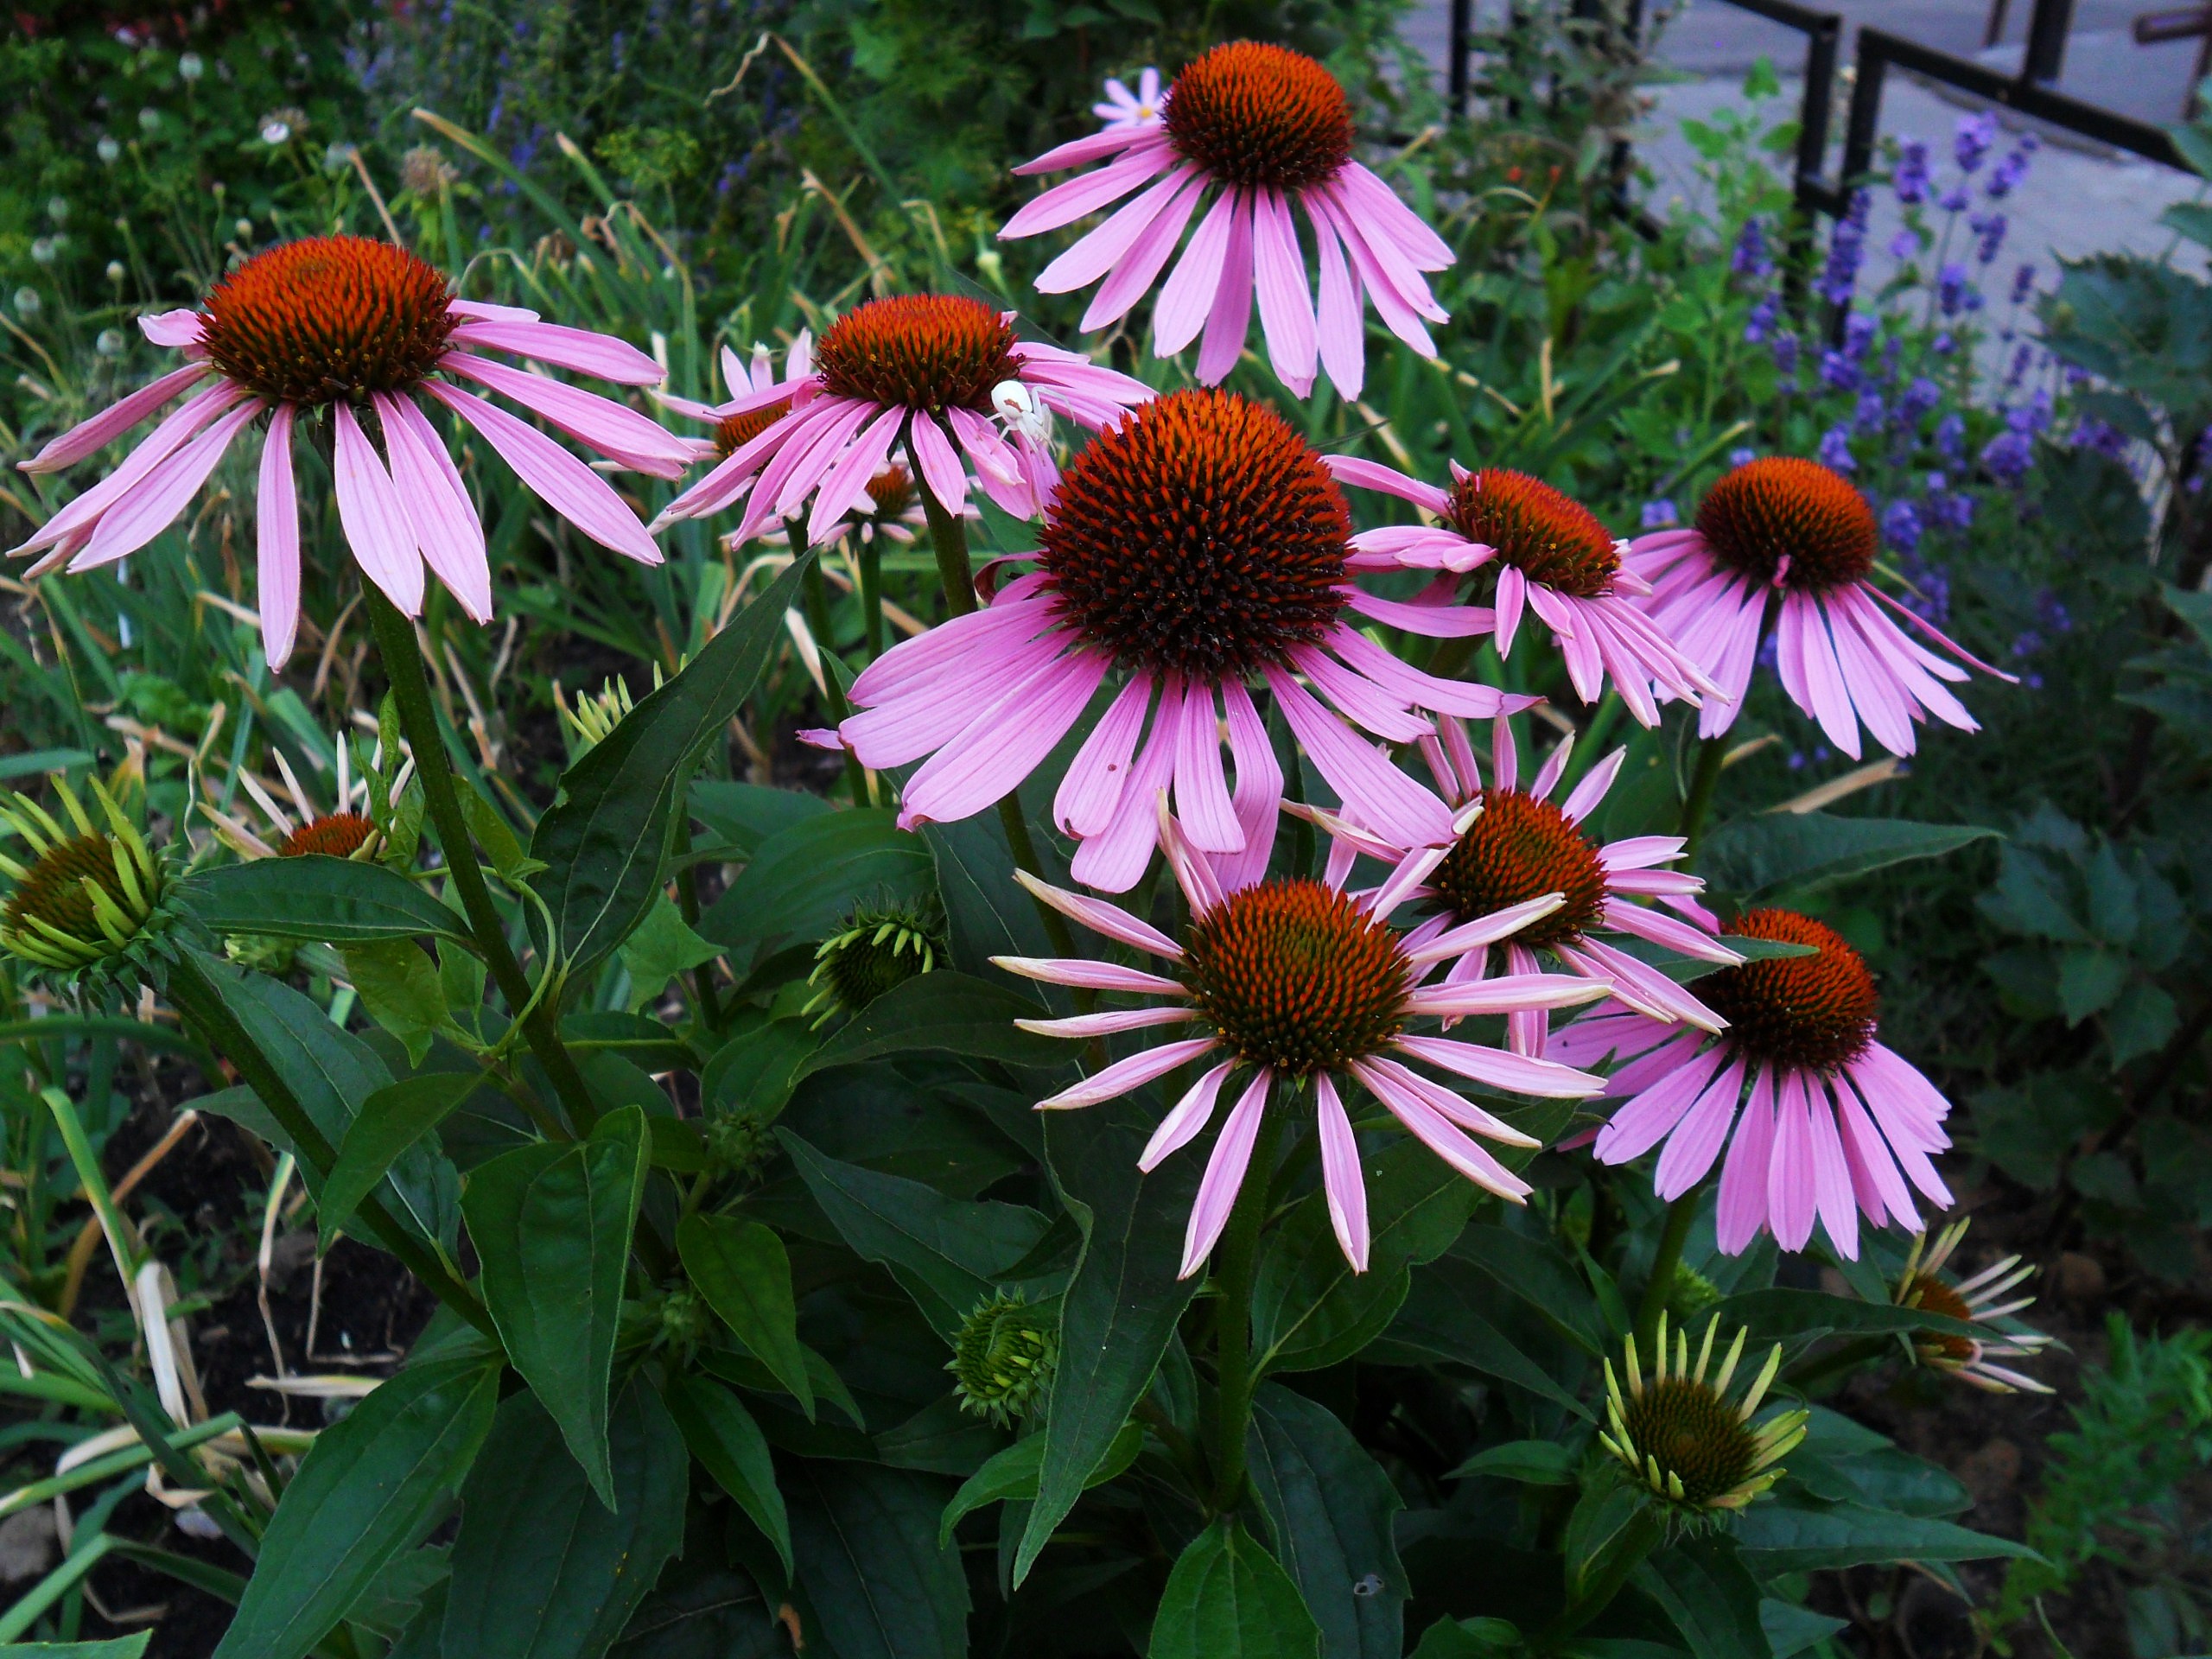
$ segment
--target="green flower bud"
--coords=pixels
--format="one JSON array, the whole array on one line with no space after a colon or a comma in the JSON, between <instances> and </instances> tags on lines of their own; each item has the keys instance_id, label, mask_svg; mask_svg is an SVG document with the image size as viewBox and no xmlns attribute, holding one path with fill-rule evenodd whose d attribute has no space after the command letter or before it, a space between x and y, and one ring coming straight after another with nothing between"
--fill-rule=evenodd
<instances>
[{"instance_id":1,"label":"green flower bud","mask_svg":"<svg viewBox=\"0 0 2212 1659\"><path fill-rule=\"evenodd\" d=\"M99 781L89 785L108 827L98 828L66 781L58 789L69 821L66 824L31 799L19 795L0 804L0 818L20 835L34 858L29 864L0 855L0 868L16 883L0 914L0 949L48 976L79 982L118 975L156 947L171 918L162 906L168 882L163 865Z\"/></svg>"},{"instance_id":2,"label":"green flower bud","mask_svg":"<svg viewBox=\"0 0 2212 1659\"><path fill-rule=\"evenodd\" d=\"M943 917L933 901L921 906L860 906L842 929L820 945L810 982L817 990L801 1013L817 1015L817 1027L838 1015L855 1014L899 984L936 969L945 952L942 938Z\"/></svg>"},{"instance_id":3,"label":"green flower bud","mask_svg":"<svg viewBox=\"0 0 2212 1659\"><path fill-rule=\"evenodd\" d=\"M978 1304L967 1317L956 1338L954 1357L944 1368L955 1376L955 1392L964 1409L1005 1427L1026 1416L1044 1400L1058 1357L1057 1322L1046 1311L1027 1306L1019 1295L1001 1292Z\"/></svg>"}]
</instances>

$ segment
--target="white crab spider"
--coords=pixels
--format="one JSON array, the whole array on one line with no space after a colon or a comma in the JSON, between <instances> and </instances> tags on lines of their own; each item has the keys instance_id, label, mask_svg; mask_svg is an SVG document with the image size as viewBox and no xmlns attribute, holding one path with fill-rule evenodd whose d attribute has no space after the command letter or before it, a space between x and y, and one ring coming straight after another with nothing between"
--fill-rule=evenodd
<instances>
[{"instance_id":1,"label":"white crab spider","mask_svg":"<svg viewBox=\"0 0 2212 1659\"><path fill-rule=\"evenodd\" d=\"M1052 429L1052 414L1020 381L1010 379L998 383L992 390L991 398L995 411L1010 433L1018 433L1039 444L1049 442Z\"/></svg>"}]
</instances>

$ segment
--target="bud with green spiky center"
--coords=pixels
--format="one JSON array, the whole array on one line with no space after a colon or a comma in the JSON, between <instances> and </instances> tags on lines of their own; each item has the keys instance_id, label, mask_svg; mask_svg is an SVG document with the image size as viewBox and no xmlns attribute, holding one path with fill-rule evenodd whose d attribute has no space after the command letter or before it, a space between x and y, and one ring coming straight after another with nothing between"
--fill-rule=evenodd
<instances>
[{"instance_id":1,"label":"bud with green spiky center","mask_svg":"<svg viewBox=\"0 0 2212 1659\"><path fill-rule=\"evenodd\" d=\"M555 702L570 734L576 759L606 739L618 723L632 711L635 704L626 683L610 676L597 694L580 693L572 708L556 682L554 687ZM654 690L660 690L665 677L658 664L653 667Z\"/></svg>"},{"instance_id":2,"label":"bud with green spiky center","mask_svg":"<svg viewBox=\"0 0 2212 1659\"><path fill-rule=\"evenodd\" d=\"M81 983L122 972L126 964L142 965L170 920L163 905L168 881L162 861L96 779L89 785L108 827L98 828L65 780L57 787L69 822L64 823L26 796L0 803L0 818L19 834L34 857L29 865L0 855L0 868L16 883L0 914L0 949L47 974Z\"/></svg>"},{"instance_id":3,"label":"bud with green spiky center","mask_svg":"<svg viewBox=\"0 0 2212 1659\"><path fill-rule=\"evenodd\" d=\"M1685 1263L1677 1261L1665 1300L1666 1309L1680 1325L1687 1325L1698 1315L1705 1313L1723 1300L1723 1293L1709 1278Z\"/></svg>"},{"instance_id":4,"label":"bud with green spiky center","mask_svg":"<svg viewBox=\"0 0 2212 1659\"><path fill-rule=\"evenodd\" d=\"M1740 1327L1717 1374L1708 1376L1719 1319L1708 1319L1694 1365L1691 1363L1688 1333L1677 1328L1670 1370L1666 1317L1662 1313L1657 1328L1656 1368L1649 1379L1642 1373L1634 1337L1626 1343L1626 1390L1606 1360L1607 1421L1599 1440L1675 1520L1694 1525L1716 1520L1721 1512L1740 1510L1773 1484L1784 1473L1777 1460L1803 1439L1809 1414L1802 1408L1778 1412L1756 1426L1752 1421L1781 1363L1782 1345L1775 1344L1758 1376L1738 1402L1728 1395L1748 1332Z\"/></svg>"},{"instance_id":5,"label":"bud with green spiky center","mask_svg":"<svg viewBox=\"0 0 2212 1659\"><path fill-rule=\"evenodd\" d=\"M1001 1292L978 1304L965 1319L956 1338L954 1357L944 1368L954 1376L956 1394L964 1409L1005 1427L1020 1420L1044 1400L1058 1357L1057 1325L1047 1310L1028 1306L1019 1294Z\"/></svg>"},{"instance_id":6,"label":"bud with green spiky center","mask_svg":"<svg viewBox=\"0 0 2212 1659\"><path fill-rule=\"evenodd\" d=\"M817 1027L841 1014L854 1014L899 984L934 969L944 954L941 917L933 903L919 906L860 906L846 925L817 949L816 965L808 982L817 989L801 1013L815 1014Z\"/></svg>"}]
</instances>

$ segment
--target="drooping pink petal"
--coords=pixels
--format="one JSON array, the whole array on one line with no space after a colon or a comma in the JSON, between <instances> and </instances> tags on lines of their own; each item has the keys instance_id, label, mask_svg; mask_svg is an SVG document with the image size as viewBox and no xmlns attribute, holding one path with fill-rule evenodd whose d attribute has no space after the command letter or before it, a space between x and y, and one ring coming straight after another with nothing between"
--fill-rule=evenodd
<instances>
[{"instance_id":1,"label":"drooping pink petal","mask_svg":"<svg viewBox=\"0 0 2212 1659\"><path fill-rule=\"evenodd\" d=\"M1087 333L1106 327L1125 315L1150 289L1173 254L1204 193L1205 175L1199 173L1189 178L1153 218L1095 295L1078 327Z\"/></svg>"},{"instance_id":2,"label":"drooping pink petal","mask_svg":"<svg viewBox=\"0 0 2212 1659\"><path fill-rule=\"evenodd\" d=\"M1286 386L1300 397L1309 395L1317 372L1319 341L1313 299L1294 221L1281 194L1264 186L1256 191L1253 252L1255 277L1262 324L1272 367Z\"/></svg>"},{"instance_id":3,"label":"drooping pink petal","mask_svg":"<svg viewBox=\"0 0 2212 1659\"><path fill-rule=\"evenodd\" d=\"M1466 1017L1470 1015L1503 1014L1528 1009L1554 1009L1596 1001L1610 994L1610 985L1571 976L1535 973L1512 975L1463 984L1420 987L1408 994L1405 1007L1409 1013L1424 1015Z\"/></svg>"},{"instance_id":4,"label":"drooping pink petal","mask_svg":"<svg viewBox=\"0 0 2212 1659\"><path fill-rule=\"evenodd\" d=\"M223 413L249 397L244 387L220 379L170 412L151 432L137 444L117 468L60 508L31 536L10 551L10 556L23 555L69 540L81 545L83 534L119 501L137 489L139 482Z\"/></svg>"},{"instance_id":5,"label":"drooping pink petal","mask_svg":"<svg viewBox=\"0 0 2212 1659\"><path fill-rule=\"evenodd\" d=\"M1110 939L1170 960L1180 960L1184 954L1181 947L1149 924L1110 902L1052 887L1025 871L1016 870L1015 880L1037 899L1084 926Z\"/></svg>"},{"instance_id":6,"label":"drooping pink petal","mask_svg":"<svg viewBox=\"0 0 2212 1659\"><path fill-rule=\"evenodd\" d=\"M1218 1093L1237 1062L1233 1058L1224 1061L1203 1074L1160 1122L1138 1160L1140 1172L1148 1173L1204 1129L1211 1116Z\"/></svg>"},{"instance_id":7,"label":"drooping pink petal","mask_svg":"<svg viewBox=\"0 0 2212 1659\"><path fill-rule=\"evenodd\" d=\"M1413 742L1433 729L1429 722L1408 710L1387 690L1357 671L1334 659L1318 645L1294 645L1287 652L1292 664L1345 717L1379 737L1395 742ZM1348 629L1342 633L1356 638Z\"/></svg>"},{"instance_id":8,"label":"drooping pink petal","mask_svg":"<svg viewBox=\"0 0 2212 1659\"><path fill-rule=\"evenodd\" d=\"M1726 1141L1740 1101L1748 1059L1739 1052L1697 1096L1690 1108L1668 1137L1654 1172L1654 1191L1669 1204L1706 1178Z\"/></svg>"},{"instance_id":9,"label":"drooping pink petal","mask_svg":"<svg viewBox=\"0 0 2212 1659\"><path fill-rule=\"evenodd\" d=\"M1218 1039L1211 1035L1166 1043L1114 1063L1081 1082L1036 1103L1039 1110L1084 1108L1121 1096L1218 1047Z\"/></svg>"},{"instance_id":10,"label":"drooping pink petal","mask_svg":"<svg viewBox=\"0 0 2212 1659\"><path fill-rule=\"evenodd\" d=\"M1707 1048L1675 1067L1661 1080L1643 1090L1618 1111L1600 1132L1596 1145L1596 1155L1602 1163L1615 1164L1629 1162L1648 1152L1680 1123L1726 1056L1719 1048Z\"/></svg>"},{"instance_id":11,"label":"drooping pink petal","mask_svg":"<svg viewBox=\"0 0 2212 1659\"><path fill-rule=\"evenodd\" d=\"M1178 1023L1187 1023L1199 1017L1195 1010L1187 1007L1166 1006L1112 1011L1057 1019L1014 1020L1019 1028L1043 1036L1083 1040Z\"/></svg>"},{"instance_id":12,"label":"drooping pink petal","mask_svg":"<svg viewBox=\"0 0 2212 1659\"><path fill-rule=\"evenodd\" d=\"M1332 454L1323 456L1325 464L1340 484L1374 490L1401 498L1443 518L1450 517L1452 499L1446 492L1382 463L1356 457Z\"/></svg>"},{"instance_id":13,"label":"drooping pink petal","mask_svg":"<svg viewBox=\"0 0 2212 1659\"><path fill-rule=\"evenodd\" d=\"M1212 685L1195 681L1187 686L1180 711L1174 767L1174 802L1181 823L1193 846L1205 852L1235 854L1244 849L1243 832L1231 803L1221 753L1221 739Z\"/></svg>"},{"instance_id":14,"label":"drooping pink petal","mask_svg":"<svg viewBox=\"0 0 2212 1659\"><path fill-rule=\"evenodd\" d=\"M1319 274L1318 321L1319 357L1338 395L1348 401L1358 398L1363 385L1364 337L1359 289L1349 269L1341 244L1325 219L1309 214L1317 245Z\"/></svg>"},{"instance_id":15,"label":"drooping pink petal","mask_svg":"<svg viewBox=\"0 0 2212 1659\"><path fill-rule=\"evenodd\" d=\"M1161 850L1194 916L1207 915L1224 903L1227 897L1209 860L1191 845L1180 824L1173 818L1164 792L1155 797L1157 830Z\"/></svg>"},{"instance_id":16,"label":"drooping pink petal","mask_svg":"<svg viewBox=\"0 0 2212 1659\"><path fill-rule=\"evenodd\" d=\"M1255 706L1241 680L1229 679L1222 686L1226 720L1236 775L1233 807L1244 839L1243 852L1217 860L1216 870L1225 890L1235 891L1264 880L1273 849L1284 791L1284 776Z\"/></svg>"},{"instance_id":17,"label":"drooping pink petal","mask_svg":"<svg viewBox=\"0 0 2212 1659\"><path fill-rule=\"evenodd\" d=\"M1804 1073L1810 1152L1816 1208L1831 1243L1846 1259L1857 1260L1859 1212L1850 1169L1827 1089L1817 1073Z\"/></svg>"},{"instance_id":18,"label":"drooping pink petal","mask_svg":"<svg viewBox=\"0 0 2212 1659\"><path fill-rule=\"evenodd\" d=\"M1153 679L1148 671L1138 673L1122 689L1072 759L1057 792L1053 810L1054 821L1065 833L1079 839L1102 833L1111 821L1128 776L1135 747L1150 701Z\"/></svg>"},{"instance_id":19,"label":"drooping pink petal","mask_svg":"<svg viewBox=\"0 0 2212 1659\"><path fill-rule=\"evenodd\" d=\"M1270 664L1264 674L1286 721L1316 766L1352 815L1368 827L1395 839L1402 846L1437 845L1452 839L1452 815L1442 800L1393 766L1355 736L1287 673Z\"/></svg>"},{"instance_id":20,"label":"drooping pink petal","mask_svg":"<svg viewBox=\"0 0 2212 1659\"><path fill-rule=\"evenodd\" d=\"M607 481L534 428L482 398L436 381L427 381L423 388L476 429L534 493L588 537L610 550L649 566L664 562L646 530Z\"/></svg>"},{"instance_id":21,"label":"drooping pink petal","mask_svg":"<svg viewBox=\"0 0 2212 1659\"><path fill-rule=\"evenodd\" d=\"M175 520L213 473L238 433L266 406L259 399L249 399L218 419L215 423L150 471L130 493L100 517L87 543L72 558L68 569L76 573L114 562L139 549Z\"/></svg>"},{"instance_id":22,"label":"drooping pink petal","mask_svg":"<svg viewBox=\"0 0 2212 1659\"><path fill-rule=\"evenodd\" d=\"M441 369L485 385L523 405L557 429L596 450L650 474L671 480L679 476L690 462L690 442L628 406L554 379L464 353L449 352L439 361Z\"/></svg>"},{"instance_id":23,"label":"drooping pink petal","mask_svg":"<svg viewBox=\"0 0 2212 1659\"><path fill-rule=\"evenodd\" d=\"M1371 170L1355 161L1347 162L1332 182L1340 200L1363 208L1369 221L1374 223L1420 270L1440 270L1452 265L1457 258L1451 247Z\"/></svg>"},{"instance_id":24,"label":"drooping pink petal","mask_svg":"<svg viewBox=\"0 0 2212 1659\"><path fill-rule=\"evenodd\" d=\"M620 385L658 385L666 376L654 359L623 341L594 332L543 321L486 318L463 322L449 338L455 346L495 349Z\"/></svg>"},{"instance_id":25,"label":"drooping pink petal","mask_svg":"<svg viewBox=\"0 0 2212 1659\"><path fill-rule=\"evenodd\" d=\"M1370 1257L1370 1234L1367 1201L1357 1145L1347 1116L1329 1072L1315 1074L1319 1149L1325 1196L1333 1230L1346 1258L1357 1274L1366 1272Z\"/></svg>"},{"instance_id":26,"label":"drooping pink petal","mask_svg":"<svg viewBox=\"0 0 2212 1659\"><path fill-rule=\"evenodd\" d=\"M1116 154L1136 144L1148 141L1163 145L1167 142L1156 128L1133 127L1111 129L1068 142L1011 169L1018 177L1070 169Z\"/></svg>"},{"instance_id":27,"label":"drooping pink petal","mask_svg":"<svg viewBox=\"0 0 2212 1659\"><path fill-rule=\"evenodd\" d=\"M1100 279L1120 263L1173 202L1198 170L1187 163L1168 173L1058 256L1034 280L1039 292L1057 294L1074 291Z\"/></svg>"},{"instance_id":28,"label":"drooping pink petal","mask_svg":"<svg viewBox=\"0 0 2212 1659\"><path fill-rule=\"evenodd\" d=\"M1212 296L1195 372L1203 385L1217 385L1236 365L1248 337L1253 296L1255 235L1253 192L1239 190L1231 193L1236 202L1218 283Z\"/></svg>"},{"instance_id":29,"label":"drooping pink petal","mask_svg":"<svg viewBox=\"0 0 2212 1659\"><path fill-rule=\"evenodd\" d=\"M946 621L897 645L862 671L851 688L852 702L863 709L934 685L947 677L963 677L1051 627L1058 607L1046 597L1039 595L1034 585L1026 588L1016 582L1001 593L993 604Z\"/></svg>"},{"instance_id":30,"label":"drooping pink petal","mask_svg":"<svg viewBox=\"0 0 2212 1659\"><path fill-rule=\"evenodd\" d=\"M288 659L296 639L300 583L300 541L296 485L291 465L291 437L295 410L289 404L279 404L273 411L261 460L257 495L257 595L265 660L272 670L280 670Z\"/></svg>"},{"instance_id":31,"label":"drooping pink petal","mask_svg":"<svg viewBox=\"0 0 2212 1659\"><path fill-rule=\"evenodd\" d=\"M1104 830L1083 840L1071 863L1074 879L1103 893L1126 892L1142 877L1158 839L1159 799L1172 780L1180 704L1179 689L1172 679L1163 689L1151 728Z\"/></svg>"},{"instance_id":32,"label":"drooping pink petal","mask_svg":"<svg viewBox=\"0 0 2212 1659\"><path fill-rule=\"evenodd\" d=\"M1239 193L1230 189L1222 194L1205 217L1160 291L1154 314L1154 349L1156 356L1173 356L1185 349L1205 327L1223 283L1224 270L1238 214Z\"/></svg>"},{"instance_id":33,"label":"drooping pink petal","mask_svg":"<svg viewBox=\"0 0 2212 1659\"><path fill-rule=\"evenodd\" d=\"M1408 1033L1396 1038L1394 1046L1408 1055L1471 1080L1511 1092L1548 1098L1589 1098L1604 1092L1604 1079L1552 1060L1531 1058L1485 1046Z\"/></svg>"},{"instance_id":34,"label":"drooping pink petal","mask_svg":"<svg viewBox=\"0 0 2212 1659\"><path fill-rule=\"evenodd\" d=\"M938 751L912 777L901 798L900 827L910 829L925 822L954 822L977 813L1014 791L1071 729L1102 681L1108 664L1102 652L1084 652L1059 658L1030 678L1009 689L1002 699L978 715L971 725Z\"/></svg>"},{"instance_id":35,"label":"drooping pink petal","mask_svg":"<svg viewBox=\"0 0 2212 1659\"><path fill-rule=\"evenodd\" d=\"M491 620L493 601L486 543L475 511L455 473L449 476L450 459L411 398L378 392L372 397L382 423L392 482L416 543L424 559L472 620L480 624Z\"/></svg>"},{"instance_id":36,"label":"drooping pink petal","mask_svg":"<svg viewBox=\"0 0 2212 1659\"><path fill-rule=\"evenodd\" d=\"M1264 1114L1272 1075L1264 1067L1259 1071L1229 1116L1217 1138L1190 1214L1179 1280L1191 1277L1202 1268L1228 1223L1248 1170L1251 1154ZM1258 1179L1268 1179L1273 1172L1261 1171Z\"/></svg>"},{"instance_id":37,"label":"drooping pink petal","mask_svg":"<svg viewBox=\"0 0 2212 1659\"><path fill-rule=\"evenodd\" d=\"M849 449L826 474L816 491L807 529L808 543L817 545L828 538L841 519L865 497L868 483L881 470L908 413L901 408L888 408L856 435Z\"/></svg>"},{"instance_id":38,"label":"drooping pink petal","mask_svg":"<svg viewBox=\"0 0 2212 1659\"><path fill-rule=\"evenodd\" d=\"M912 419L907 429L908 446L925 488L948 515L957 518L964 512L968 493L967 471L957 452L936 418L923 413Z\"/></svg>"},{"instance_id":39,"label":"drooping pink petal","mask_svg":"<svg viewBox=\"0 0 2212 1659\"><path fill-rule=\"evenodd\" d=\"M1917 1225L1917 1209L1883 1137L1868 1117L1848 1079L1837 1079L1834 1090L1844 1147L1852 1161L1855 1188L1860 1188L1859 1202L1878 1226L1888 1217L1908 1225Z\"/></svg>"},{"instance_id":40,"label":"drooping pink petal","mask_svg":"<svg viewBox=\"0 0 2212 1659\"><path fill-rule=\"evenodd\" d=\"M1186 996L1185 988L1177 981L1114 963L1086 958L1034 958L1007 956L990 957L991 962L1006 971L1045 982L1092 989Z\"/></svg>"},{"instance_id":41,"label":"drooping pink petal","mask_svg":"<svg viewBox=\"0 0 2212 1659\"><path fill-rule=\"evenodd\" d=\"M18 464L22 471L35 474L57 472L94 453L171 402L214 371L206 363L193 363L173 371L49 441L35 456Z\"/></svg>"},{"instance_id":42,"label":"drooping pink petal","mask_svg":"<svg viewBox=\"0 0 2212 1659\"><path fill-rule=\"evenodd\" d=\"M1783 1068L1778 1084L1774 1144L1767 1177L1767 1212L1777 1242L1784 1250L1800 1250L1809 1238L1815 1217L1817 1196L1813 1159L1812 1133L1802 1071L1795 1067Z\"/></svg>"},{"instance_id":43,"label":"drooping pink petal","mask_svg":"<svg viewBox=\"0 0 2212 1659\"><path fill-rule=\"evenodd\" d=\"M1059 228L1105 208L1173 166L1176 158L1171 146L1163 143L1136 146L1108 166L1052 186L1018 210L998 233L1001 239L1016 239Z\"/></svg>"},{"instance_id":44,"label":"drooping pink petal","mask_svg":"<svg viewBox=\"0 0 2212 1659\"><path fill-rule=\"evenodd\" d=\"M1413 668L1358 632L1339 624L1327 638L1327 647L1351 668L1390 696L1434 712L1486 719L1527 706L1530 701L1472 682L1444 679Z\"/></svg>"},{"instance_id":45,"label":"drooping pink petal","mask_svg":"<svg viewBox=\"0 0 2212 1659\"><path fill-rule=\"evenodd\" d=\"M1794 631L1804 692L1799 706L1815 717L1830 741L1840 751L1856 760L1861 753L1858 721L1835 660L1825 623L1809 594L1792 594L1783 601L1782 626L1785 635Z\"/></svg>"},{"instance_id":46,"label":"drooping pink petal","mask_svg":"<svg viewBox=\"0 0 2212 1659\"><path fill-rule=\"evenodd\" d=\"M1511 1202L1522 1203L1531 1189L1418 1094L1369 1061L1353 1060L1348 1068L1400 1122L1450 1167L1482 1187Z\"/></svg>"},{"instance_id":47,"label":"drooping pink petal","mask_svg":"<svg viewBox=\"0 0 2212 1659\"><path fill-rule=\"evenodd\" d=\"M335 404L334 487L341 525L359 564L398 609L410 617L420 615L423 595L423 567L411 524L387 468L360 427L349 403Z\"/></svg>"},{"instance_id":48,"label":"drooping pink petal","mask_svg":"<svg viewBox=\"0 0 2212 1659\"><path fill-rule=\"evenodd\" d=\"M1535 1149L1542 1142L1443 1085L1383 1055L1370 1055L1363 1063L1421 1099L1452 1123L1484 1137L1519 1147Z\"/></svg>"},{"instance_id":49,"label":"drooping pink petal","mask_svg":"<svg viewBox=\"0 0 2212 1659\"><path fill-rule=\"evenodd\" d=\"M1775 1135L1772 1067L1762 1063L1754 1073L1748 1100L1732 1140L1723 1171L1715 1211L1718 1249L1725 1255L1740 1255L1768 1224L1769 1168Z\"/></svg>"},{"instance_id":50,"label":"drooping pink petal","mask_svg":"<svg viewBox=\"0 0 2212 1659\"><path fill-rule=\"evenodd\" d=\"M200 313L190 308L181 308L140 317L137 321L143 334L150 343L165 347L181 348L197 345L204 334L204 321Z\"/></svg>"}]
</instances>

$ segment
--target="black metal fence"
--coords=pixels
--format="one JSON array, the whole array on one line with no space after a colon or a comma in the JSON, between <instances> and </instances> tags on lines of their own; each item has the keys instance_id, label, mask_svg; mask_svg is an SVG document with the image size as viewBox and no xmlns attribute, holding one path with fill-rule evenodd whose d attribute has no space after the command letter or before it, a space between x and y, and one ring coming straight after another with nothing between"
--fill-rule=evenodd
<instances>
[{"instance_id":1,"label":"black metal fence","mask_svg":"<svg viewBox=\"0 0 2212 1659\"><path fill-rule=\"evenodd\" d=\"M1867 176L1874 160L1887 73L1893 66L2054 126L2180 169L2187 167L2164 129L2056 92L2075 0L2034 0L2021 67L2014 75L1868 26L1856 35L1853 86L1839 163L1833 175L1827 169L1832 111L1844 32L1845 18L1788 0L1724 0L1726 3L1796 30L1806 37L1801 123L1793 181L1796 200L1806 213L1844 214L1853 189ZM1469 92L1475 0L1452 0L1450 32L1450 87L1454 111L1464 112ZM1632 35L1640 28L1641 0L1630 0L1626 26Z\"/></svg>"}]
</instances>

